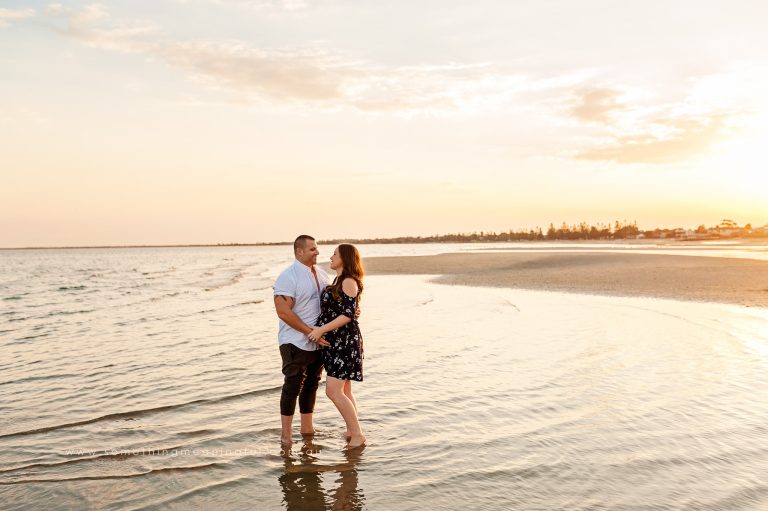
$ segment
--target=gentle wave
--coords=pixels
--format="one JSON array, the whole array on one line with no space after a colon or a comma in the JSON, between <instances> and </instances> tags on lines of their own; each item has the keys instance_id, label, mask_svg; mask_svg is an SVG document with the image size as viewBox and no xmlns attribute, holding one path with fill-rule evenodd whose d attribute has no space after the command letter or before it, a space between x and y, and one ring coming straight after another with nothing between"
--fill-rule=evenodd
<instances>
[{"instance_id":1,"label":"gentle wave","mask_svg":"<svg viewBox=\"0 0 768 511\"><path fill-rule=\"evenodd\" d=\"M245 476L228 478L222 481L213 481L192 489L183 492L170 498L156 501L136 508L132 508L132 511L145 511L160 508L165 508L172 504L182 502L194 497L210 493L215 490L225 490L249 481L249 478Z\"/></svg>"},{"instance_id":2,"label":"gentle wave","mask_svg":"<svg viewBox=\"0 0 768 511\"><path fill-rule=\"evenodd\" d=\"M143 477L149 475L163 473L181 472L205 470L213 468L222 468L226 466L226 463L215 462L211 463L191 466L169 467L153 469L143 472L135 474L119 474L96 476L84 476L64 478L34 479L23 479L11 481L0 481L0 485L12 485L29 484L44 483L48 482L53 483L58 483L74 481L91 481L121 479L129 479Z\"/></svg>"},{"instance_id":3,"label":"gentle wave","mask_svg":"<svg viewBox=\"0 0 768 511\"><path fill-rule=\"evenodd\" d=\"M198 399L182 403L130 411L113 413L89 419L28 430L5 434L0 434L0 438L6 438L31 435L63 429L105 421L141 417L160 412L172 410L178 410L189 406L211 404L224 402L249 396L256 396L276 393L282 387L274 387L272 388L262 389L231 395L216 398Z\"/></svg>"}]
</instances>

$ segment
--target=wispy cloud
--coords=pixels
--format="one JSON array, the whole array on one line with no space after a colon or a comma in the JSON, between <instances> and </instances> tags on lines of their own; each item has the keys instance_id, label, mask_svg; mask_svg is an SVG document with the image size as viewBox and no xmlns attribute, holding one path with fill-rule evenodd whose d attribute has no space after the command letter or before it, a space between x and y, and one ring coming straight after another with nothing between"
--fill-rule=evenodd
<instances>
[{"instance_id":1,"label":"wispy cloud","mask_svg":"<svg viewBox=\"0 0 768 511\"><path fill-rule=\"evenodd\" d=\"M578 159L613 162L623 164L664 164L689 160L705 154L716 145L738 134L741 123L749 113L749 107L736 100L731 93L735 88L731 73L721 73L688 78L686 89L680 90L677 97L663 101L658 97L661 92L647 88L639 89L623 84L609 86L574 87L570 102L560 106L560 112L567 118L576 121L588 138L586 144L582 138L579 148L569 154ZM731 87L722 87L722 82L728 83ZM746 80L739 76L738 83Z\"/></svg>"},{"instance_id":2,"label":"wispy cloud","mask_svg":"<svg viewBox=\"0 0 768 511\"><path fill-rule=\"evenodd\" d=\"M79 10L72 9L57 3L49 5L46 9L46 14L64 21L64 26L58 29L62 35L77 39L86 44L104 49L138 53L144 51L144 47L152 40L146 37L158 33L158 27L142 22L112 22L106 28L97 24L111 17L106 7L102 4L91 4Z\"/></svg>"},{"instance_id":3,"label":"wispy cloud","mask_svg":"<svg viewBox=\"0 0 768 511\"><path fill-rule=\"evenodd\" d=\"M173 40L153 24L112 20L107 9L103 4L92 4L78 10L52 3L45 12L61 20L60 33L90 46L109 50L141 54L183 71L190 79L214 89L236 91L243 103L299 104L324 109L347 108L365 112L392 114L430 113L528 110L529 114L548 119L557 127L567 120L570 141L579 140L580 147L568 154L578 159L624 163L665 163L687 159L700 153L727 135L732 114L721 108L702 109L685 101L657 105L620 84L589 84L592 79L587 71L564 72L550 76L528 75L515 68L486 63L403 66L380 65L316 46L283 48L264 48L238 41ZM583 145L584 135L595 137L589 145ZM254 2L278 5L286 2ZM575 121L578 132L572 130Z\"/></svg>"},{"instance_id":4,"label":"wispy cloud","mask_svg":"<svg viewBox=\"0 0 768 511\"><path fill-rule=\"evenodd\" d=\"M119 51L144 54L186 71L191 78L215 87L226 87L240 92L254 100L268 100L284 102L308 102L324 108L348 107L370 112L406 112L455 110L493 100L507 100L516 93L534 88L552 88L557 86L528 78L524 75L503 71L487 64L455 64L412 66L381 66L318 48L258 48L241 42L175 41L163 36L157 27L145 23L113 23L104 5L94 4L78 12L53 3L48 9L48 13L64 21L64 26L59 29L63 35L74 38L90 46Z\"/></svg>"},{"instance_id":5,"label":"wispy cloud","mask_svg":"<svg viewBox=\"0 0 768 511\"><path fill-rule=\"evenodd\" d=\"M612 113L620 111L626 107L617 100L620 96L620 91L614 89L601 87L590 88L580 89L575 92L575 98L569 112L572 116L578 120L586 122L605 123L609 122Z\"/></svg>"},{"instance_id":6,"label":"wispy cloud","mask_svg":"<svg viewBox=\"0 0 768 511\"><path fill-rule=\"evenodd\" d=\"M344 97L343 86L358 73L332 57L315 52L264 50L236 43L182 42L158 42L143 48L147 53L173 66L185 69L200 80L237 89L242 91L266 96L274 99L287 100L317 101L321 102L339 100Z\"/></svg>"},{"instance_id":7,"label":"wispy cloud","mask_svg":"<svg viewBox=\"0 0 768 511\"><path fill-rule=\"evenodd\" d=\"M36 12L34 9L28 8L16 9L0 8L0 27L4 27L10 25L10 22L13 21L30 17L35 16Z\"/></svg>"},{"instance_id":8,"label":"wispy cloud","mask_svg":"<svg viewBox=\"0 0 768 511\"><path fill-rule=\"evenodd\" d=\"M729 119L736 115L722 112L693 116L663 117L648 120L643 127L644 132L631 135L615 135L610 142L592 147L577 154L577 158L589 160L612 161L619 163L648 163L655 164L668 163L688 159L702 153L729 134Z\"/></svg>"},{"instance_id":9,"label":"wispy cloud","mask_svg":"<svg viewBox=\"0 0 768 511\"><path fill-rule=\"evenodd\" d=\"M255 10L273 10L294 11L303 10L311 7L315 3L308 0L177 0L178 3L186 4L196 2L194 1L220 5L234 5Z\"/></svg>"}]
</instances>

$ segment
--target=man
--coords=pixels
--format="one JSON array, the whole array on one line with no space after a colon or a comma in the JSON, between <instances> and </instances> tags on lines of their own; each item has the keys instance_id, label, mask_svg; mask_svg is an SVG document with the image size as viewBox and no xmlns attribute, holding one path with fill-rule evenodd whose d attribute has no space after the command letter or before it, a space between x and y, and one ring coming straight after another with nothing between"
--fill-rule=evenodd
<instances>
[{"instance_id":1,"label":"man","mask_svg":"<svg viewBox=\"0 0 768 511\"><path fill-rule=\"evenodd\" d=\"M322 291L329 283L329 277L323 270L315 267L319 252L314 238L308 235L299 235L294 242L294 262L279 275L274 286L274 302L279 321L278 341L282 360L282 370L284 378L280 403L281 421L281 443L290 445L292 441L292 424L297 398L298 398L301 421L300 432L305 435L314 433L313 416L316 394L322 371L322 361L318 345L327 346L327 342L322 338L316 343L308 339L306 335L311 332L320 313L320 296Z\"/></svg>"}]
</instances>

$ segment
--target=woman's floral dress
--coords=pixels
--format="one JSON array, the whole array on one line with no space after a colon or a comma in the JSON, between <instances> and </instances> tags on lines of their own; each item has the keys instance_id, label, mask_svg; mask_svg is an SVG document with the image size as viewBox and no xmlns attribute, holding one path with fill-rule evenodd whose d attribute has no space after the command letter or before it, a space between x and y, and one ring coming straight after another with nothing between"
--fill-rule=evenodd
<instances>
[{"instance_id":1,"label":"woman's floral dress","mask_svg":"<svg viewBox=\"0 0 768 511\"><path fill-rule=\"evenodd\" d=\"M340 290L340 300L335 299L330 291L326 287L321 296L321 313L315 326L322 326L331 322L339 316L344 315L350 318L350 322L324 335L325 340L331 345L321 349L324 365L327 375L344 380L363 381L363 340L355 314L357 306L357 297L350 297Z\"/></svg>"}]
</instances>

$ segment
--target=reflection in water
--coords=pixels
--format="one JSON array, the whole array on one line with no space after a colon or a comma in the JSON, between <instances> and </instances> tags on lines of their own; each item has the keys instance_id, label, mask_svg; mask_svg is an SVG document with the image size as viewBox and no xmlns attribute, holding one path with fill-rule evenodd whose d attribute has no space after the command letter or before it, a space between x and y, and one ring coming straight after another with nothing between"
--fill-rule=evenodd
<instances>
[{"instance_id":1,"label":"reflection in water","mask_svg":"<svg viewBox=\"0 0 768 511\"><path fill-rule=\"evenodd\" d=\"M364 509L365 498L358 484L358 475L357 466L362 458L362 449L344 450L344 462L330 465L317 464L322 447L314 442L312 438L307 437L298 451L285 449L281 450L285 465L285 471L279 478L284 497L284 504L287 510L334 510L355 511ZM333 480L333 489L326 492L322 485L323 479L321 474L326 472L335 473L339 476Z\"/></svg>"}]
</instances>

